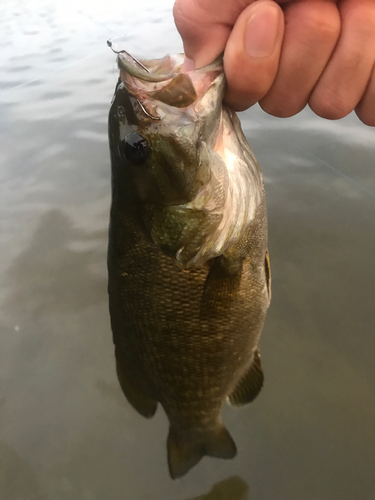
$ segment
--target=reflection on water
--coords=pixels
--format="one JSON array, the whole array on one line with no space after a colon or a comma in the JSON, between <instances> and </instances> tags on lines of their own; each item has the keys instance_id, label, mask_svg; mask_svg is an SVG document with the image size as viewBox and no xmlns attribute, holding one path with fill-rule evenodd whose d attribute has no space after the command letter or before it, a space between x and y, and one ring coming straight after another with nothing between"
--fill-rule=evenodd
<instances>
[{"instance_id":1,"label":"reflection on water","mask_svg":"<svg viewBox=\"0 0 375 500\"><path fill-rule=\"evenodd\" d=\"M98 235L86 234L81 230L73 228L67 216L56 210L52 210L43 214L28 246L14 261L9 270L8 277L11 293L5 301L5 306L8 313L16 315L21 303L23 316L27 316L27 321L39 319L46 316L46 310L49 316L76 312L102 301L103 278L94 272L99 260L105 258L104 252L98 256L98 250L93 245L98 239ZM103 242L106 238L106 234L101 234Z\"/></svg>"},{"instance_id":2,"label":"reflection on water","mask_svg":"<svg viewBox=\"0 0 375 500\"><path fill-rule=\"evenodd\" d=\"M17 453L4 443L0 442L0 495L3 500L17 500L21 499L34 500L46 500L47 498L43 492L36 478L31 465L21 458Z\"/></svg>"},{"instance_id":3,"label":"reflection on water","mask_svg":"<svg viewBox=\"0 0 375 500\"><path fill-rule=\"evenodd\" d=\"M375 352L374 321L375 271L373 252L375 245L375 132L351 116L337 123L321 120L306 110L296 118L282 120L267 116L257 107L240 115L246 132L264 171L269 215L271 260L273 268L273 299L260 345L265 373L265 386L257 401L243 409L224 408L224 421L238 445L238 456L230 462L206 458L184 478L174 483L168 478L165 443L169 425L161 410L150 420L143 419L126 403L116 380L107 301L106 255L110 178L107 138L107 113L117 77L113 55L104 42L109 38L126 35L126 47L136 55L152 57L181 49L171 18L172 0L131 4L114 0L111 6L79 0L20 2L1 0L0 17L2 58L0 68L0 183L0 498L6 500L129 500L230 500L242 499L271 500L373 500L375 451Z\"/></svg>"},{"instance_id":4,"label":"reflection on water","mask_svg":"<svg viewBox=\"0 0 375 500\"><path fill-rule=\"evenodd\" d=\"M186 500L250 500L248 493L249 488L245 481L241 478L237 476L233 476L223 481L216 483L208 494L201 495L197 497Z\"/></svg>"}]
</instances>

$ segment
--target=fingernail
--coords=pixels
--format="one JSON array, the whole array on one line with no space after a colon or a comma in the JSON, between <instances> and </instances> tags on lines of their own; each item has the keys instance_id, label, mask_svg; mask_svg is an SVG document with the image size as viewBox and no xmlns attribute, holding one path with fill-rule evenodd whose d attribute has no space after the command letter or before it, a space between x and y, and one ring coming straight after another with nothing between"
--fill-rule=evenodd
<instances>
[{"instance_id":1,"label":"fingernail","mask_svg":"<svg viewBox=\"0 0 375 500\"><path fill-rule=\"evenodd\" d=\"M249 56L258 58L270 56L275 50L278 37L279 23L279 13L277 8L269 4L259 5L257 9L249 19L247 29L245 35L245 50Z\"/></svg>"}]
</instances>

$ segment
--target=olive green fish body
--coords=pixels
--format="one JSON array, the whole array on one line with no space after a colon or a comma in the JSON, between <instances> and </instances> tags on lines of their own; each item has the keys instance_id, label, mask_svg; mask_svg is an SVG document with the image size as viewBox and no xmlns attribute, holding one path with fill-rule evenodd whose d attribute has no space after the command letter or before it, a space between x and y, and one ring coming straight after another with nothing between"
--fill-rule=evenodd
<instances>
[{"instance_id":1,"label":"olive green fish body","mask_svg":"<svg viewBox=\"0 0 375 500\"><path fill-rule=\"evenodd\" d=\"M244 137L237 116L221 106L224 83L221 70L210 65L210 78L188 74L197 93L194 103L181 108L175 105L176 95L163 94L165 103L153 97L149 87L138 89L139 83L132 74L123 76L116 89L109 116L109 132L112 167L112 199L108 259L110 309L118 376L122 388L129 402L144 416L151 417L160 401L169 419L168 456L171 477L181 476L205 455L232 458L236 452L235 444L220 420L221 407L227 398L236 406L255 399L262 386L263 378L257 346L270 300L270 274L267 250L267 219L263 184L260 169Z\"/></svg>"}]
</instances>

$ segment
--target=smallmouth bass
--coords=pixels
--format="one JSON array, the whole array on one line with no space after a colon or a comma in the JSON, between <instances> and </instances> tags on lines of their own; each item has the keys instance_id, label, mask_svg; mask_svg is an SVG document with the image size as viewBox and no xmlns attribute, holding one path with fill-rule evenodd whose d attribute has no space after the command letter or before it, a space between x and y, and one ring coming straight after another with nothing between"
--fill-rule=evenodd
<instances>
[{"instance_id":1,"label":"smallmouth bass","mask_svg":"<svg viewBox=\"0 0 375 500\"><path fill-rule=\"evenodd\" d=\"M181 477L205 455L230 459L236 455L236 444L221 421L221 409L225 401L238 406L248 403L258 395L263 383L258 344L270 299L270 269L267 246L267 220L264 187L260 168L245 138L237 115L222 104L225 82L221 60L197 70L183 71L184 54L139 62L123 50L117 56L120 72L109 114L109 136L112 170L112 189L108 257L110 311L118 378L122 389L130 404L143 416L152 418L160 402L171 424L167 441L169 471L172 478Z\"/></svg>"}]
</instances>

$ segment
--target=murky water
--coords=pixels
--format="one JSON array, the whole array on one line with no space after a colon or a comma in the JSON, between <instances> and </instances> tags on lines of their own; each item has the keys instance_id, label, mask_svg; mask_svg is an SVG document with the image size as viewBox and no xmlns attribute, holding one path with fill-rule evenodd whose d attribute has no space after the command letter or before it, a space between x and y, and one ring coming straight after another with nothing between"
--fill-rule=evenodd
<instances>
[{"instance_id":1,"label":"murky water","mask_svg":"<svg viewBox=\"0 0 375 500\"><path fill-rule=\"evenodd\" d=\"M245 132L263 168L269 210L270 248L273 276L273 299L260 345L267 384L256 401L244 409L224 408L224 420L238 445L238 456L230 462L206 458L183 479L172 482L167 473L165 442L168 425L161 409L152 420L143 419L126 403L116 379L107 305L106 255L110 168L107 141L107 113L117 77L113 55L105 44L107 38L127 35L127 48L138 55L159 56L182 49L171 16L172 0L115 1L99 4L82 0L58 2L51 0L2 0L0 7L0 135L0 245L0 499L5 500L356 500L373 500L375 488L375 308L375 130L362 125L354 115L333 124L315 117L308 110L289 120L269 117L256 107L241 115Z\"/></svg>"}]
</instances>

